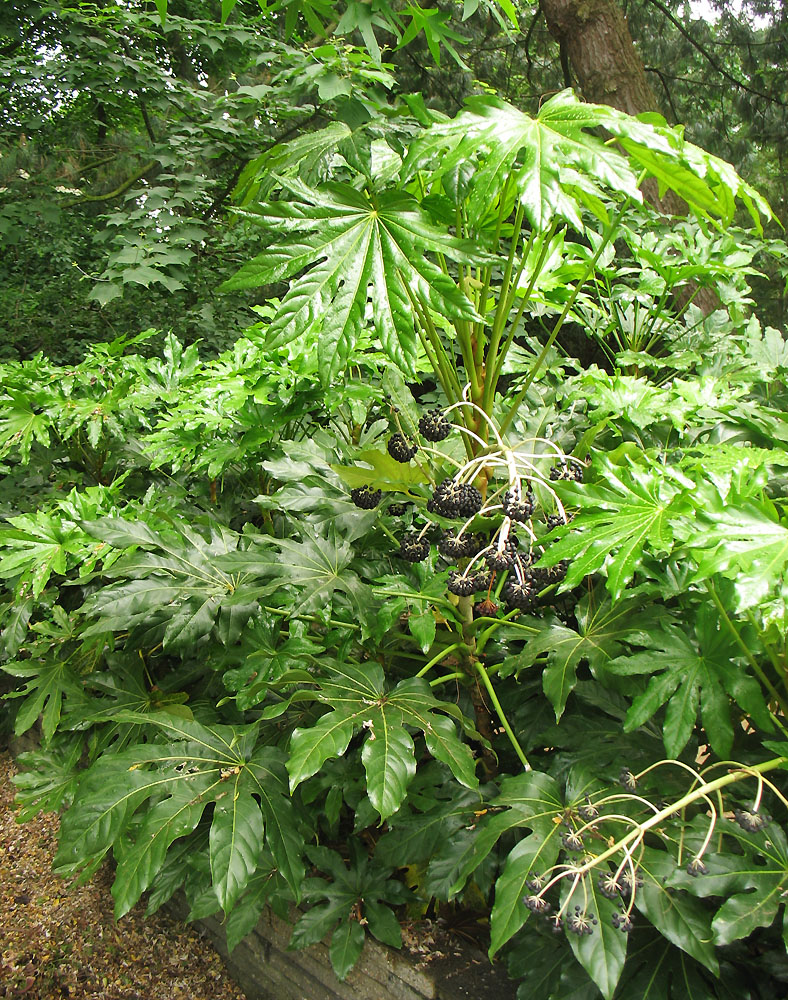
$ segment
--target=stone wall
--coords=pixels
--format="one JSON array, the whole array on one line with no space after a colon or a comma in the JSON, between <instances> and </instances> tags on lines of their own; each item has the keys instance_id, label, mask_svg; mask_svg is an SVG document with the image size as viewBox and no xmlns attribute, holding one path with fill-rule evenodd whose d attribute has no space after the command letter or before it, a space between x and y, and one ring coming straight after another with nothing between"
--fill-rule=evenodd
<instances>
[{"instance_id":1,"label":"stone wall","mask_svg":"<svg viewBox=\"0 0 788 1000\"><path fill-rule=\"evenodd\" d=\"M443 935L440 948L422 948L425 954L413 955L383 946L368 936L360 960L343 983L337 980L331 967L327 942L322 942L307 949L287 951L292 927L267 910L255 930L228 956L221 920L214 917L198 922L225 960L230 972L250 1000L515 1000L516 988L499 965L492 965L483 953L448 935ZM185 917L188 908L183 900L176 900L172 907L179 917Z\"/></svg>"}]
</instances>

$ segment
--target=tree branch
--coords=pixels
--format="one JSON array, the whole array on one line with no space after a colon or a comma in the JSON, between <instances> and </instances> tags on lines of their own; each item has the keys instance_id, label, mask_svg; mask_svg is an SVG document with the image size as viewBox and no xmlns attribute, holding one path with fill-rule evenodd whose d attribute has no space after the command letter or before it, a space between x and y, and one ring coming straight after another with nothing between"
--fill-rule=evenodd
<instances>
[{"instance_id":1,"label":"tree branch","mask_svg":"<svg viewBox=\"0 0 788 1000\"><path fill-rule=\"evenodd\" d=\"M524 43L524 48L527 67L526 74L526 78L529 86L533 86L531 75L533 64L530 53L530 44L532 35L539 20L544 16L542 8L540 3L532 18L525 36Z\"/></svg>"},{"instance_id":2,"label":"tree branch","mask_svg":"<svg viewBox=\"0 0 788 1000\"><path fill-rule=\"evenodd\" d=\"M220 193L216 197L201 216L202 221L208 221L218 210L234 188L242 171L251 158L246 157L236 166L231 177ZM292 125L279 136L266 145L263 149L254 155L258 156L262 155L306 126L318 116L319 112L315 110L306 118Z\"/></svg>"},{"instance_id":3,"label":"tree branch","mask_svg":"<svg viewBox=\"0 0 788 1000\"><path fill-rule=\"evenodd\" d=\"M663 73L658 69L654 67L644 66L645 71L653 73L657 75L660 81L664 93L671 110L674 124L681 121L673 101L672 96Z\"/></svg>"},{"instance_id":4,"label":"tree branch","mask_svg":"<svg viewBox=\"0 0 788 1000\"><path fill-rule=\"evenodd\" d=\"M781 106L786 106L784 102L769 94L751 87L743 81L735 77L722 67L710 51L693 37L667 7L658 0L647 0L664 14L684 37L702 54L716 72L742 90Z\"/></svg>"},{"instance_id":5,"label":"tree branch","mask_svg":"<svg viewBox=\"0 0 788 1000\"><path fill-rule=\"evenodd\" d=\"M100 195L86 195L68 202L63 203L63 207L71 207L79 204L100 202L110 200L124 193L137 181L141 179L146 174L158 164L158 160L152 160L147 163L138 171L121 183L118 187L111 191Z\"/></svg>"}]
</instances>

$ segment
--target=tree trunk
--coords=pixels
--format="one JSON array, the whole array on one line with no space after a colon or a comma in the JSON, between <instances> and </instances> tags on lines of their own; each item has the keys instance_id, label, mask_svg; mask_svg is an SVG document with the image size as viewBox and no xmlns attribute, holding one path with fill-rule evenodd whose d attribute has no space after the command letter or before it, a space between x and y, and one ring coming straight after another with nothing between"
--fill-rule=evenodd
<instances>
[{"instance_id":1,"label":"tree trunk","mask_svg":"<svg viewBox=\"0 0 788 1000\"><path fill-rule=\"evenodd\" d=\"M549 32L559 43L562 52L567 55L583 97L590 102L609 105L632 115L653 111L661 112L658 102L648 83L643 64L636 50L624 15L615 0L540 0ZM707 315L721 306L714 288L700 288L688 285L674 290L674 297L681 307L691 298ZM659 196L656 182L648 179L643 188L646 197L665 215L686 215L687 205L670 190Z\"/></svg>"},{"instance_id":2,"label":"tree trunk","mask_svg":"<svg viewBox=\"0 0 788 1000\"><path fill-rule=\"evenodd\" d=\"M648 83L642 61L636 51L623 13L614 0L540 0L549 31L566 53L585 99L595 103L606 104L633 115L648 111L659 111L659 105Z\"/></svg>"}]
</instances>

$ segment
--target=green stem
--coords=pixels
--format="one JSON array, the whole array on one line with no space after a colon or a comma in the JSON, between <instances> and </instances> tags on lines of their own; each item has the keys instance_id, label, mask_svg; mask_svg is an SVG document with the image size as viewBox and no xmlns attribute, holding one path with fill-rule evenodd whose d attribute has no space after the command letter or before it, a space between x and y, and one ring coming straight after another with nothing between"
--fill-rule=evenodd
<instances>
[{"instance_id":1,"label":"green stem","mask_svg":"<svg viewBox=\"0 0 788 1000\"><path fill-rule=\"evenodd\" d=\"M544 263L556 225L552 224L548 233L544 236L542 248L531 277L517 312L511 324L506 338L501 348L496 348L497 356L489 355L492 360L493 369L492 374L488 379L489 402L491 406L506 357L519 327L520 322ZM514 293L527 260L527 253L530 252L531 241L529 238L529 245L526 249L512 292L512 296L506 306L506 316L510 312L514 299Z\"/></svg>"},{"instance_id":2,"label":"green stem","mask_svg":"<svg viewBox=\"0 0 788 1000\"><path fill-rule=\"evenodd\" d=\"M711 580L706 582L706 587L714 602L723 621L756 675L778 704L783 715L788 715L788 707L771 681L765 673L742 638L739 632L730 618ZM780 723L780 728L786 731Z\"/></svg>"},{"instance_id":3,"label":"green stem","mask_svg":"<svg viewBox=\"0 0 788 1000\"><path fill-rule=\"evenodd\" d=\"M430 687L435 687L454 680L467 679L467 675L463 672L455 672L429 681Z\"/></svg>"},{"instance_id":4,"label":"green stem","mask_svg":"<svg viewBox=\"0 0 788 1000\"><path fill-rule=\"evenodd\" d=\"M754 766L748 766L746 770L730 772L689 792L676 802L672 803L653 815L645 823L640 824L602 853L579 867L570 869L568 873L572 875L583 875L627 846L631 841L642 838L644 833L685 808L699 799L708 797L710 793L758 773L776 769L788 762L787 757L778 757Z\"/></svg>"},{"instance_id":5,"label":"green stem","mask_svg":"<svg viewBox=\"0 0 788 1000\"><path fill-rule=\"evenodd\" d=\"M377 525L386 535L393 544L399 546L399 541L386 525L379 521Z\"/></svg>"},{"instance_id":6,"label":"green stem","mask_svg":"<svg viewBox=\"0 0 788 1000\"><path fill-rule=\"evenodd\" d=\"M263 610L276 615L284 617L292 617L301 620L313 622L321 625L326 624L323 620L315 616L302 614L294 614L289 610L267 606L262 606ZM337 620L329 619L327 624L334 626L339 626L356 631L361 631L361 627L355 624Z\"/></svg>"},{"instance_id":7,"label":"green stem","mask_svg":"<svg viewBox=\"0 0 788 1000\"><path fill-rule=\"evenodd\" d=\"M783 665L780 661L771 643L766 638L762 631L759 627L752 612L748 610L746 615L752 626L758 635L771 662L776 672L785 685L785 680L786 672Z\"/></svg>"},{"instance_id":8,"label":"green stem","mask_svg":"<svg viewBox=\"0 0 788 1000\"><path fill-rule=\"evenodd\" d=\"M475 660L475 668L481 679L493 704L500 721L503 727L506 732L512 746L526 771L531 770L531 766L520 745L512 728L507 719L488 674L481 661Z\"/></svg>"},{"instance_id":9,"label":"green stem","mask_svg":"<svg viewBox=\"0 0 788 1000\"><path fill-rule=\"evenodd\" d=\"M442 661L448 653L465 645L463 641L458 641L444 648L416 673L415 677L423 677L431 669Z\"/></svg>"},{"instance_id":10,"label":"green stem","mask_svg":"<svg viewBox=\"0 0 788 1000\"><path fill-rule=\"evenodd\" d=\"M500 427L500 434L504 434L510 425L545 359L557 337L582 288L589 276L593 271L601 255L614 236L623 213L623 206L610 221L604 233L598 248L588 263L582 275L575 285L548 339L531 368L522 388L515 398L509 410Z\"/></svg>"}]
</instances>

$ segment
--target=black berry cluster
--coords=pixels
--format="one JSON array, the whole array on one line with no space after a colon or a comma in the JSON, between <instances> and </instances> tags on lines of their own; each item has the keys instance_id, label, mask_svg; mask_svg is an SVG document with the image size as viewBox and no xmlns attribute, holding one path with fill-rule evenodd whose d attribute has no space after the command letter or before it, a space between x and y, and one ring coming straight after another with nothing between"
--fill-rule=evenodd
<instances>
[{"instance_id":1,"label":"black berry cluster","mask_svg":"<svg viewBox=\"0 0 788 1000\"><path fill-rule=\"evenodd\" d=\"M540 896L536 895L529 895L523 898L524 905L532 912L538 915L547 915L552 908L551 904L547 900Z\"/></svg>"},{"instance_id":2,"label":"black berry cluster","mask_svg":"<svg viewBox=\"0 0 788 1000\"><path fill-rule=\"evenodd\" d=\"M561 834L561 841L565 849L574 852L581 852L584 848L584 843L582 835L573 831L569 831Z\"/></svg>"},{"instance_id":3,"label":"black berry cluster","mask_svg":"<svg viewBox=\"0 0 788 1000\"><path fill-rule=\"evenodd\" d=\"M449 592L458 596L469 596L475 592L476 588L476 580L473 574L467 576L456 570L448 572L447 585Z\"/></svg>"},{"instance_id":4,"label":"black berry cluster","mask_svg":"<svg viewBox=\"0 0 788 1000\"><path fill-rule=\"evenodd\" d=\"M503 513L514 521L525 522L533 515L535 505L533 492L530 490L524 495L512 490L507 490L502 499Z\"/></svg>"},{"instance_id":5,"label":"black berry cluster","mask_svg":"<svg viewBox=\"0 0 788 1000\"><path fill-rule=\"evenodd\" d=\"M458 483L453 479L446 477L436 488L427 505L427 510L448 518L467 518L478 512L481 508L483 503L481 494L478 489L471 484Z\"/></svg>"},{"instance_id":6,"label":"black berry cluster","mask_svg":"<svg viewBox=\"0 0 788 1000\"><path fill-rule=\"evenodd\" d=\"M577 463L569 463L562 461L551 468L549 476L551 481L566 480L570 481L583 482L584 476L584 470L583 466Z\"/></svg>"},{"instance_id":7,"label":"black berry cluster","mask_svg":"<svg viewBox=\"0 0 788 1000\"><path fill-rule=\"evenodd\" d=\"M387 511L385 512L392 516L401 516L405 514L408 507L408 503L395 502L388 505Z\"/></svg>"},{"instance_id":8,"label":"black berry cluster","mask_svg":"<svg viewBox=\"0 0 788 1000\"><path fill-rule=\"evenodd\" d=\"M517 555L517 538L511 533L501 548L497 543L491 547L484 555L485 561L490 569L498 571L508 569L512 566Z\"/></svg>"},{"instance_id":9,"label":"black berry cluster","mask_svg":"<svg viewBox=\"0 0 788 1000\"><path fill-rule=\"evenodd\" d=\"M368 510L377 507L381 500L383 492L379 489L375 490L370 486L366 485L351 490L350 494L352 502L359 508Z\"/></svg>"},{"instance_id":10,"label":"black berry cluster","mask_svg":"<svg viewBox=\"0 0 788 1000\"><path fill-rule=\"evenodd\" d=\"M409 532L402 537L400 541L400 545L399 556L407 561L414 563L423 561L427 556L429 552L429 541L425 538L413 532Z\"/></svg>"},{"instance_id":11,"label":"black berry cluster","mask_svg":"<svg viewBox=\"0 0 788 1000\"><path fill-rule=\"evenodd\" d=\"M579 906L576 906L573 913L566 918L565 925L567 931L578 936L589 935L593 932L593 926L597 925L598 921L594 914L582 911Z\"/></svg>"},{"instance_id":12,"label":"black berry cluster","mask_svg":"<svg viewBox=\"0 0 788 1000\"><path fill-rule=\"evenodd\" d=\"M454 560L475 555L484 545L486 540L476 534L468 534L464 533L457 537L451 530L444 532L438 543L439 552L449 559Z\"/></svg>"},{"instance_id":13,"label":"black berry cluster","mask_svg":"<svg viewBox=\"0 0 788 1000\"><path fill-rule=\"evenodd\" d=\"M387 449L390 456L398 462L405 464L411 460L418 450L417 445L400 433L395 433L389 439L387 445Z\"/></svg>"},{"instance_id":14,"label":"black berry cluster","mask_svg":"<svg viewBox=\"0 0 788 1000\"><path fill-rule=\"evenodd\" d=\"M617 899L623 892L623 886L613 873L607 872L600 876L598 886L600 893L608 899Z\"/></svg>"},{"instance_id":15,"label":"black berry cluster","mask_svg":"<svg viewBox=\"0 0 788 1000\"><path fill-rule=\"evenodd\" d=\"M420 432L425 439L432 442L439 442L443 440L451 433L452 427L451 423L438 407L430 410L420 418L418 426Z\"/></svg>"},{"instance_id":16,"label":"black berry cluster","mask_svg":"<svg viewBox=\"0 0 788 1000\"><path fill-rule=\"evenodd\" d=\"M753 833L759 832L766 826L769 821L769 817L763 813L746 810L740 810L736 809L734 812L734 818L738 825L748 832Z\"/></svg>"},{"instance_id":17,"label":"black berry cluster","mask_svg":"<svg viewBox=\"0 0 788 1000\"><path fill-rule=\"evenodd\" d=\"M531 579L525 575L521 581L515 576L510 574L507 579L502 592L502 596L509 609L529 610L533 607L536 594L536 589Z\"/></svg>"}]
</instances>

